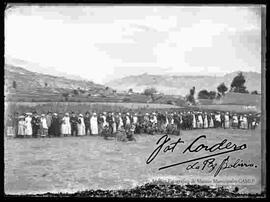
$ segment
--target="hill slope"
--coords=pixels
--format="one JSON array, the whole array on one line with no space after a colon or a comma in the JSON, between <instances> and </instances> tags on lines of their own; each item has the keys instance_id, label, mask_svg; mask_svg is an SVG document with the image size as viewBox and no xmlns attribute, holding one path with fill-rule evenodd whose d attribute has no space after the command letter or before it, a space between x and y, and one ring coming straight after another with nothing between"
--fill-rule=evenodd
<instances>
[{"instance_id":1,"label":"hill slope","mask_svg":"<svg viewBox=\"0 0 270 202\"><path fill-rule=\"evenodd\" d=\"M166 94L184 95L188 94L190 90L194 85L196 89L196 93L203 89L211 90L215 90L220 83L225 82L225 84L229 89L232 79L237 75L238 71L221 76L179 76L159 75L155 75L143 74L134 76L130 76L108 82L106 85L112 88L119 90L123 90L127 91L130 87L135 91L141 92L147 87L154 87L160 92ZM254 72L243 72L246 79L246 85L248 90L252 91L256 90L261 91L261 74Z\"/></svg>"},{"instance_id":2,"label":"hill slope","mask_svg":"<svg viewBox=\"0 0 270 202\"><path fill-rule=\"evenodd\" d=\"M90 81L85 81L81 80L81 81L76 80L68 79L64 77L60 77L38 73L29 71L21 67L10 65L5 65L5 94L7 98L37 98L41 96L51 98L57 98L61 97L63 92L70 92L75 89L79 88L88 92L94 93L101 92L105 92L105 86L94 83ZM16 89L13 88L13 81L16 81Z\"/></svg>"}]
</instances>

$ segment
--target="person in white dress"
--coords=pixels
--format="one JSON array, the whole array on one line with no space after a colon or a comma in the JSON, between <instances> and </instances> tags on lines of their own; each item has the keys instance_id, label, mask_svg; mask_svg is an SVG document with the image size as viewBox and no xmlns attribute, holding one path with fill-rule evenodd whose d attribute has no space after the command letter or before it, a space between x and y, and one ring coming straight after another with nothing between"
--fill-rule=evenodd
<instances>
[{"instance_id":1,"label":"person in white dress","mask_svg":"<svg viewBox=\"0 0 270 202\"><path fill-rule=\"evenodd\" d=\"M107 113L105 112L104 111L102 116L103 122L102 127L105 128L105 126L109 126L109 124L106 120L106 117Z\"/></svg>"},{"instance_id":2,"label":"person in white dress","mask_svg":"<svg viewBox=\"0 0 270 202\"><path fill-rule=\"evenodd\" d=\"M195 129L197 124L196 123L196 116L193 112L193 119L192 123L193 129Z\"/></svg>"},{"instance_id":3,"label":"person in white dress","mask_svg":"<svg viewBox=\"0 0 270 202\"><path fill-rule=\"evenodd\" d=\"M45 137L48 136L48 128L47 121L45 115L46 114L42 114L41 116L40 123L41 133L41 137Z\"/></svg>"},{"instance_id":4,"label":"person in white dress","mask_svg":"<svg viewBox=\"0 0 270 202\"><path fill-rule=\"evenodd\" d=\"M18 137L24 137L25 135L25 131L26 127L25 122L25 117L23 116L19 116L18 119L19 119L18 124L18 134L17 132Z\"/></svg>"},{"instance_id":5,"label":"person in white dress","mask_svg":"<svg viewBox=\"0 0 270 202\"><path fill-rule=\"evenodd\" d=\"M236 114L234 114L233 117L233 121L232 125L233 123L233 128L239 127L238 126L238 118Z\"/></svg>"},{"instance_id":6,"label":"person in white dress","mask_svg":"<svg viewBox=\"0 0 270 202\"><path fill-rule=\"evenodd\" d=\"M78 129L78 136L84 136L85 134L85 128L84 119L82 114L79 114L78 123L77 125Z\"/></svg>"},{"instance_id":7,"label":"person in white dress","mask_svg":"<svg viewBox=\"0 0 270 202\"><path fill-rule=\"evenodd\" d=\"M220 127L221 125L221 116L219 112L215 115L216 124L217 123L216 127Z\"/></svg>"},{"instance_id":8,"label":"person in white dress","mask_svg":"<svg viewBox=\"0 0 270 202\"><path fill-rule=\"evenodd\" d=\"M97 115L94 111L92 118L91 116L90 120L91 134L94 135L98 135L98 124Z\"/></svg>"},{"instance_id":9,"label":"person in white dress","mask_svg":"<svg viewBox=\"0 0 270 202\"><path fill-rule=\"evenodd\" d=\"M27 137L31 137L32 135L32 123L31 125L32 118L31 117L32 113L26 113L25 124L26 128L25 129L25 136Z\"/></svg>"},{"instance_id":10,"label":"person in white dress","mask_svg":"<svg viewBox=\"0 0 270 202\"><path fill-rule=\"evenodd\" d=\"M242 125L241 123L242 127L240 128L244 129L248 129L248 124L247 117L246 113L242 118Z\"/></svg>"},{"instance_id":11,"label":"person in white dress","mask_svg":"<svg viewBox=\"0 0 270 202\"><path fill-rule=\"evenodd\" d=\"M210 120L209 127L212 128L214 127L213 115L214 114L210 113Z\"/></svg>"},{"instance_id":12,"label":"person in white dress","mask_svg":"<svg viewBox=\"0 0 270 202\"><path fill-rule=\"evenodd\" d=\"M225 128L229 128L230 126L229 112L226 112L225 117Z\"/></svg>"},{"instance_id":13,"label":"person in white dress","mask_svg":"<svg viewBox=\"0 0 270 202\"><path fill-rule=\"evenodd\" d=\"M113 121L112 125L113 131L112 130L113 134L117 132L116 122L114 113L112 113L112 123Z\"/></svg>"},{"instance_id":14,"label":"person in white dress","mask_svg":"<svg viewBox=\"0 0 270 202\"><path fill-rule=\"evenodd\" d=\"M64 136L68 136L71 135L71 127L69 113L65 113L65 115L62 119L61 131Z\"/></svg>"},{"instance_id":15,"label":"person in white dress","mask_svg":"<svg viewBox=\"0 0 270 202\"><path fill-rule=\"evenodd\" d=\"M130 126L131 122L130 118L129 117L130 114L128 113L126 113L126 126Z\"/></svg>"},{"instance_id":16,"label":"person in white dress","mask_svg":"<svg viewBox=\"0 0 270 202\"><path fill-rule=\"evenodd\" d=\"M119 121L118 130L120 130L123 126L123 120L121 116L121 113L119 113L118 116Z\"/></svg>"},{"instance_id":17,"label":"person in white dress","mask_svg":"<svg viewBox=\"0 0 270 202\"><path fill-rule=\"evenodd\" d=\"M198 117L198 128L202 128L203 126L203 119L201 114L199 114Z\"/></svg>"},{"instance_id":18,"label":"person in white dress","mask_svg":"<svg viewBox=\"0 0 270 202\"><path fill-rule=\"evenodd\" d=\"M209 126L208 122L207 113L205 111L204 116L204 128L208 128L208 124Z\"/></svg>"}]
</instances>

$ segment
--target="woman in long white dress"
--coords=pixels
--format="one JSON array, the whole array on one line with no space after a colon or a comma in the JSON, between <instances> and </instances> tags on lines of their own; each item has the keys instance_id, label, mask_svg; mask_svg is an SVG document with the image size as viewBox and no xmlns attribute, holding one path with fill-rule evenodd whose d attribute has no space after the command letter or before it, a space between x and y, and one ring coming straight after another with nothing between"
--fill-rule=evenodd
<instances>
[{"instance_id":1,"label":"woman in long white dress","mask_svg":"<svg viewBox=\"0 0 270 202\"><path fill-rule=\"evenodd\" d=\"M118 114L119 121L118 130L120 130L121 129L123 125L123 121L121 115L121 113Z\"/></svg>"},{"instance_id":2,"label":"woman in long white dress","mask_svg":"<svg viewBox=\"0 0 270 202\"><path fill-rule=\"evenodd\" d=\"M208 128L208 124L209 126L208 122L207 113L205 113L204 116L204 128Z\"/></svg>"},{"instance_id":3,"label":"woman in long white dress","mask_svg":"<svg viewBox=\"0 0 270 202\"><path fill-rule=\"evenodd\" d=\"M41 125L40 129L41 127L41 137L45 137L48 136L48 128L47 121L44 113L43 115L42 113L40 121Z\"/></svg>"},{"instance_id":4,"label":"woman in long white dress","mask_svg":"<svg viewBox=\"0 0 270 202\"><path fill-rule=\"evenodd\" d=\"M70 118L68 113L65 113L65 115L62 119L62 123L61 130L62 134L65 136L71 135L71 129Z\"/></svg>"},{"instance_id":5,"label":"woman in long white dress","mask_svg":"<svg viewBox=\"0 0 270 202\"><path fill-rule=\"evenodd\" d=\"M226 112L225 117L225 128L229 128L230 127L230 123L229 114L230 113Z\"/></svg>"},{"instance_id":6,"label":"woman in long white dress","mask_svg":"<svg viewBox=\"0 0 270 202\"><path fill-rule=\"evenodd\" d=\"M193 120L192 124L194 125L192 125L194 130L196 127L196 116L197 115L193 114Z\"/></svg>"},{"instance_id":7,"label":"woman in long white dress","mask_svg":"<svg viewBox=\"0 0 270 202\"><path fill-rule=\"evenodd\" d=\"M116 125L116 121L115 118L114 113L112 113L112 117L113 125L112 123L113 129L113 133L116 133L117 131Z\"/></svg>"},{"instance_id":8,"label":"woman in long white dress","mask_svg":"<svg viewBox=\"0 0 270 202\"><path fill-rule=\"evenodd\" d=\"M17 117L19 118L18 125L18 134L17 132L18 137L24 137L25 135L25 126L26 128L25 122L25 118L26 117L22 116Z\"/></svg>"},{"instance_id":9,"label":"woman in long white dress","mask_svg":"<svg viewBox=\"0 0 270 202\"><path fill-rule=\"evenodd\" d=\"M25 132L25 136L27 137L31 137L32 135L32 126L31 122L32 120L31 115L33 114L29 113L26 113L27 117L26 115L25 122L25 127L26 125Z\"/></svg>"},{"instance_id":10,"label":"woman in long white dress","mask_svg":"<svg viewBox=\"0 0 270 202\"><path fill-rule=\"evenodd\" d=\"M98 127L97 114L95 113L93 113L93 115L90 119L91 134L94 135L98 135Z\"/></svg>"},{"instance_id":11,"label":"woman in long white dress","mask_svg":"<svg viewBox=\"0 0 270 202\"><path fill-rule=\"evenodd\" d=\"M78 120L78 125L77 123L78 129L78 136L84 136L85 134L85 126L83 116L84 115L80 114Z\"/></svg>"},{"instance_id":12,"label":"woman in long white dress","mask_svg":"<svg viewBox=\"0 0 270 202\"><path fill-rule=\"evenodd\" d=\"M214 114L210 113L210 120L209 127L212 128L214 127L214 122L212 116Z\"/></svg>"}]
</instances>

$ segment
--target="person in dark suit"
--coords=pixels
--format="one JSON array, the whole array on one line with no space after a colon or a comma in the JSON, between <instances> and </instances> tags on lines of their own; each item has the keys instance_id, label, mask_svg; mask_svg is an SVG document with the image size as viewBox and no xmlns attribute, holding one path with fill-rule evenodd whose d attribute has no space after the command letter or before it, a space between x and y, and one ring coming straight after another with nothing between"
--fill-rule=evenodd
<instances>
[{"instance_id":1,"label":"person in dark suit","mask_svg":"<svg viewBox=\"0 0 270 202\"><path fill-rule=\"evenodd\" d=\"M37 138L39 129L40 127L40 120L37 114L37 112L33 112L33 116L31 121L32 127L33 134L32 132L32 134L34 138Z\"/></svg>"},{"instance_id":2,"label":"person in dark suit","mask_svg":"<svg viewBox=\"0 0 270 202\"><path fill-rule=\"evenodd\" d=\"M55 137L59 137L61 133L60 129L61 125L61 123L58 117L57 113L53 113L51 125L51 135Z\"/></svg>"},{"instance_id":3,"label":"person in dark suit","mask_svg":"<svg viewBox=\"0 0 270 202\"><path fill-rule=\"evenodd\" d=\"M78 130L77 126L78 122L78 118L73 111L71 114L70 120L71 128L71 136L74 136L74 132L76 137L78 134Z\"/></svg>"},{"instance_id":4,"label":"person in dark suit","mask_svg":"<svg viewBox=\"0 0 270 202\"><path fill-rule=\"evenodd\" d=\"M90 134L91 136L90 122L90 116L89 112L86 112L84 117L85 129L85 135L87 135L89 131L89 136Z\"/></svg>"}]
</instances>

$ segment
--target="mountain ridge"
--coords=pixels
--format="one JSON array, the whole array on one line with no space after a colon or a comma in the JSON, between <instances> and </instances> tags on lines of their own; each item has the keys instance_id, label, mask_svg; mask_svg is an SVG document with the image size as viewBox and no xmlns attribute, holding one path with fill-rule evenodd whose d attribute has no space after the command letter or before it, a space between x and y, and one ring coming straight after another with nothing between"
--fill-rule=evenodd
<instances>
[{"instance_id":1,"label":"mountain ridge","mask_svg":"<svg viewBox=\"0 0 270 202\"><path fill-rule=\"evenodd\" d=\"M167 94L185 95L189 93L189 89L195 86L197 92L204 89L209 90L215 90L220 83L224 82L227 87L230 88L231 80L236 76L239 71L228 73L223 76L194 75L156 75L144 73L139 75L133 75L124 77L120 79L115 79L104 84L115 89L123 91L123 90L127 91L131 87L134 91L141 92L148 87L154 87L160 92ZM243 72L246 79L246 86L249 91L255 91L253 90L261 91L261 74L257 72L250 72Z\"/></svg>"}]
</instances>

